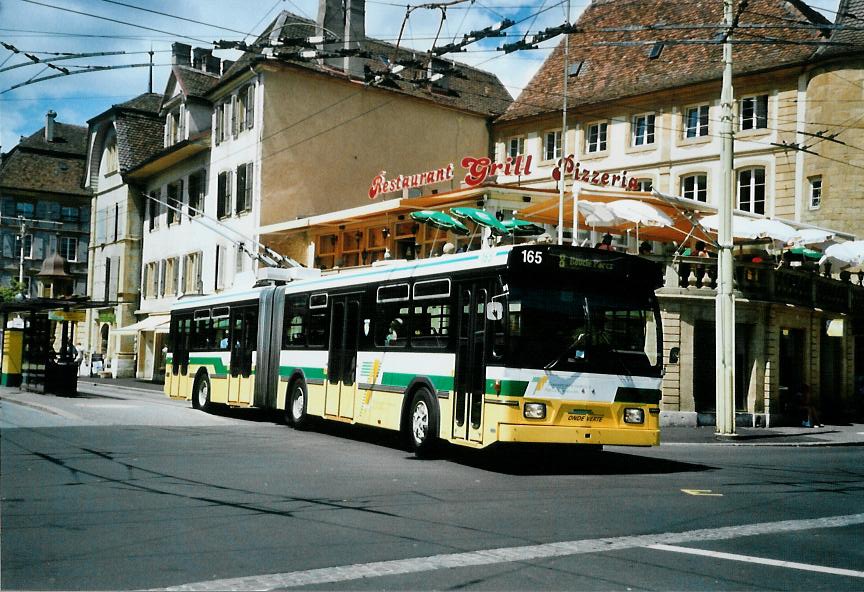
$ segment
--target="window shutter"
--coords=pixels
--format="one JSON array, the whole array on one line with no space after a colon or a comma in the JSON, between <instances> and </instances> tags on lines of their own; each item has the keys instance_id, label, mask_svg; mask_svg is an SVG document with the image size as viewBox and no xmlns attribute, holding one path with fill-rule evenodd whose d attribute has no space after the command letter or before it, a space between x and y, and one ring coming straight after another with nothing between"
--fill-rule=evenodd
<instances>
[{"instance_id":1,"label":"window shutter","mask_svg":"<svg viewBox=\"0 0 864 592\"><path fill-rule=\"evenodd\" d=\"M9 233L4 233L3 236L2 251L4 257L11 257L13 256L15 240L15 236Z\"/></svg>"},{"instance_id":2,"label":"window shutter","mask_svg":"<svg viewBox=\"0 0 864 592\"><path fill-rule=\"evenodd\" d=\"M255 100L255 84L250 84L247 89L246 106L245 104L246 112L246 128L249 129L253 128L254 124Z\"/></svg>"},{"instance_id":3,"label":"window shutter","mask_svg":"<svg viewBox=\"0 0 864 592\"><path fill-rule=\"evenodd\" d=\"M106 259L106 265L111 271L110 276L106 273L107 300L115 301L118 299L119 285L119 281L120 257L114 257Z\"/></svg>"},{"instance_id":4,"label":"window shutter","mask_svg":"<svg viewBox=\"0 0 864 592\"><path fill-rule=\"evenodd\" d=\"M214 142L217 146L221 143L222 121L222 112L225 105L221 104L217 105L214 111Z\"/></svg>"},{"instance_id":5,"label":"window shutter","mask_svg":"<svg viewBox=\"0 0 864 592\"><path fill-rule=\"evenodd\" d=\"M222 272L224 255L224 246L217 244L215 251L214 281L214 290L221 290L224 286L224 280Z\"/></svg>"},{"instance_id":6,"label":"window shutter","mask_svg":"<svg viewBox=\"0 0 864 592\"><path fill-rule=\"evenodd\" d=\"M253 163L249 163L245 165L246 170L245 172L246 176L245 193L245 209L251 209L252 207L253 171Z\"/></svg>"},{"instance_id":7,"label":"window shutter","mask_svg":"<svg viewBox=\"0 0 864 592\"><path fill-rule=\"evenodd\" d=\"M231 99L231 132L234 137L238 136L239 130L239 126L238 117L239 113L237 96L232 94Z\"/></svg>"}]
</instances>

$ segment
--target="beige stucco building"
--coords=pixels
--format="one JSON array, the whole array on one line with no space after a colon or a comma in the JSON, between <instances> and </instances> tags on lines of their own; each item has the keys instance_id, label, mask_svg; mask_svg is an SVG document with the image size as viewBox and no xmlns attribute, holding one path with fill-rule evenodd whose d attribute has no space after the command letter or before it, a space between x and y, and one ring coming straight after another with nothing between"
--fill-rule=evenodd
<instances>
[{"instance_id":1,"label":"beige stucco building","mask_svg":"<svg viewBox=\"0 0 864 592\"><path fill-rule=\"evenodd\" d=\"M720 124L721 59L719 45L679 43L690 35L679 28L638 30L638 24L722 21L721 4L702 7L661 0L640 3L594 0L579 19L586 32L573 34L567 65L561 43L493 129L496 159L528 153L539 163L531 176L499 178L499 182L517 182L534 187L556 188L551 172L563 154L591 175L566 181L566 189L590 184L594 172L624 175L633 180L630 189L654 190L715 206L721 201ZM759 0L750 4L739 20L743 38L753 39L752 32L769 30L786 41L736 45L734 50L735 136L733 207L739 212L831 228L847 239L864 235L864 223L858 213L864 194L864 155L859 122L864 115L864 58L849 44L852 32L832 30L827 20L800 1ZM806 266L775 269L741 258L736 267L736 405L739 421L766 424L796 420L802 391L809 389L825 416L838 419L861 411L864 398L864 302L860 276L820 277L818 271L802 271ZM667 365L662 406L666 423L714 423L714 280L690 277L695 261L677 258L659 295L664 309ZM569 114L566 132L562 135L563 78L567 70ZM678 245L657 244L654 251L665 263ZM862 2L842 0L840 14L853 12ZM783 20L809 23L809 27L779 28ZM628 248L636 249L631 235ZM618 244L628 245L627 235Z\"/></svg>"}]
</instances>

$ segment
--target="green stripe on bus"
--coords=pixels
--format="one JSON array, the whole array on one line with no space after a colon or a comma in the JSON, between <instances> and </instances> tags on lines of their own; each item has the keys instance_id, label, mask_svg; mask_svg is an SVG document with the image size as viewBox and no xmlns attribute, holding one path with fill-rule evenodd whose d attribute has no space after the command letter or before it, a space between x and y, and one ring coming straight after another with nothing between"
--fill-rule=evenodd
<instances>
[{"instance_id":1,"label":"green stripe on bus","mask_svg":"<svg viewBox=\"0 0 864 592\"><path fill-rule=\"evenodd\" d=\"M412 373L406 373L384 372L382 376L381 384L385 386L407 387L414 378L419 375ZM423 375L432 382L434 388L437 390L453 391L453 377L430 375Z\"/></svg>"},{"instance_id":2,"label":"green stripe on bus","mask_svg":"<svg viewBox=\"0 0 864 592\"><path fill-rule=\"evenodd\" d=\"M213 366L214 373L219 374L228 374L229 370L220 357L194 357L190 356L188 364Z\"/></svg>"},{"instance_id":3,"label":"green stripe on bus","mask_svg":"<svg viewBox=\"0 0 864 592\"><path fill-rule=\"evenodd\" d=\"M525 393L529 384L529 381L512 380L501 380L500 396L524 396ZM497 394L495 388L495 379L487 379L485 386L485 394Z\"/></svg>"},{"instance_id":4,"label":"green stripe on bus","mask_svg":"<svg viewBox=\"0 0 864 592\"><path fill-rule=\"evenodd\" d=\"M288 377L292 375L296 369L303 372L307 379L318 379L323 380L325 376L323 368L309 367L280 366L279 371L279 377Z\"/></svg>"}]
</instances>

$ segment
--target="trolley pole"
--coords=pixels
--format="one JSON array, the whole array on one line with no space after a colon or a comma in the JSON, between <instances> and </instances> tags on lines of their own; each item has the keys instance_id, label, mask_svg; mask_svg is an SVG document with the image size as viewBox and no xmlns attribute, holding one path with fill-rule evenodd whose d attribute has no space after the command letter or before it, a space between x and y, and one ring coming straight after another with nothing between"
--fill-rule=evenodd
<instances>
[{"instance_id":1,"label":"trolley pole","mask_svg":"<svg viewBox=\"0 0 864 592\"><path fill-rule=\"evenodd\" d=\"M732 46L729 40L734 26L734 13L733 0L724 0L724 24L727 28L723 45L723 70L721 100L721 133L722 139L721 164L722 191L718 207L718 284L716 300L716 434L721 435L735 435L734 384L735 306L733 287L733 277L732 206L734 198L733 167L734 134L733 125Z\"/></svg>"}]
</instances>

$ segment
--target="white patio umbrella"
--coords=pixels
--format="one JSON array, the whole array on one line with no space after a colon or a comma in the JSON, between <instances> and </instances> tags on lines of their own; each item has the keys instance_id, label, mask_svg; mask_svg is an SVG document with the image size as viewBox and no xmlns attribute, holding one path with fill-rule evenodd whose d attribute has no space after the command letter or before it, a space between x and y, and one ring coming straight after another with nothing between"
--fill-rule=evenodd
<instances>
[{"instance_id":1,"label":"white patio umbrella","mask_svg":"<svg viewBox=\"0 0 864 592\"><path fill-rule=\"evenodd\" d=\"M858 240L834 244L827 247L824 253L818 264L829 263L839 269L864 266L864 240Z\"/></svg>"},{"instance_id":2,"label":"white patio umbrella","mask_svg":"<svg viewBox=\"0 0 864 592\"><path fill-rule=\"evenodd\" d=\"M604 203L580 200L577 205L579 212L583 215L586 225L590 226L593 228L598 226L603 227L609 227L619 225L623 220L613 212L609 205Z\"/></svg>"},{"instance_id":3,"label":"white patio umbrella","mask_svg":"<svg viewBox=\"0 0 864 592\"><path fill-rule=\"evenodd\" d=\"M667 226L673 226L674 222L670 217L655 207L649 204L635 200L626 199L609 202L608 206L618 217L636 224L636 242L639 243L639 225L656 227Z\"/></svg>"},{"instance_id":4,"label":"white patio umbrella","mask_svg":"<svg viewBox=\"0 0 864 592\"><path fill-rule=\"evenodd\" d=\"M816 228L803 228L797 230L795 234L788 241L788 245L805 246L824 248L835 239L835 233L828 230Z\"/></svg>"},{"instance_id":5,"label":"white patio umbrella","mask_svg":"<svg viewBox=\"0 0 864 592\"><path fill-rule=\"evenodd\" d=\"M778 220L765 218L751 218L732 215L732 234L734 238L751 239L770 238L785 245L797 232L795 228ZM700 219L700 224L708 229L716 231L719 226L719 215L711 215Z\"/></svg>"}]
</instances>

